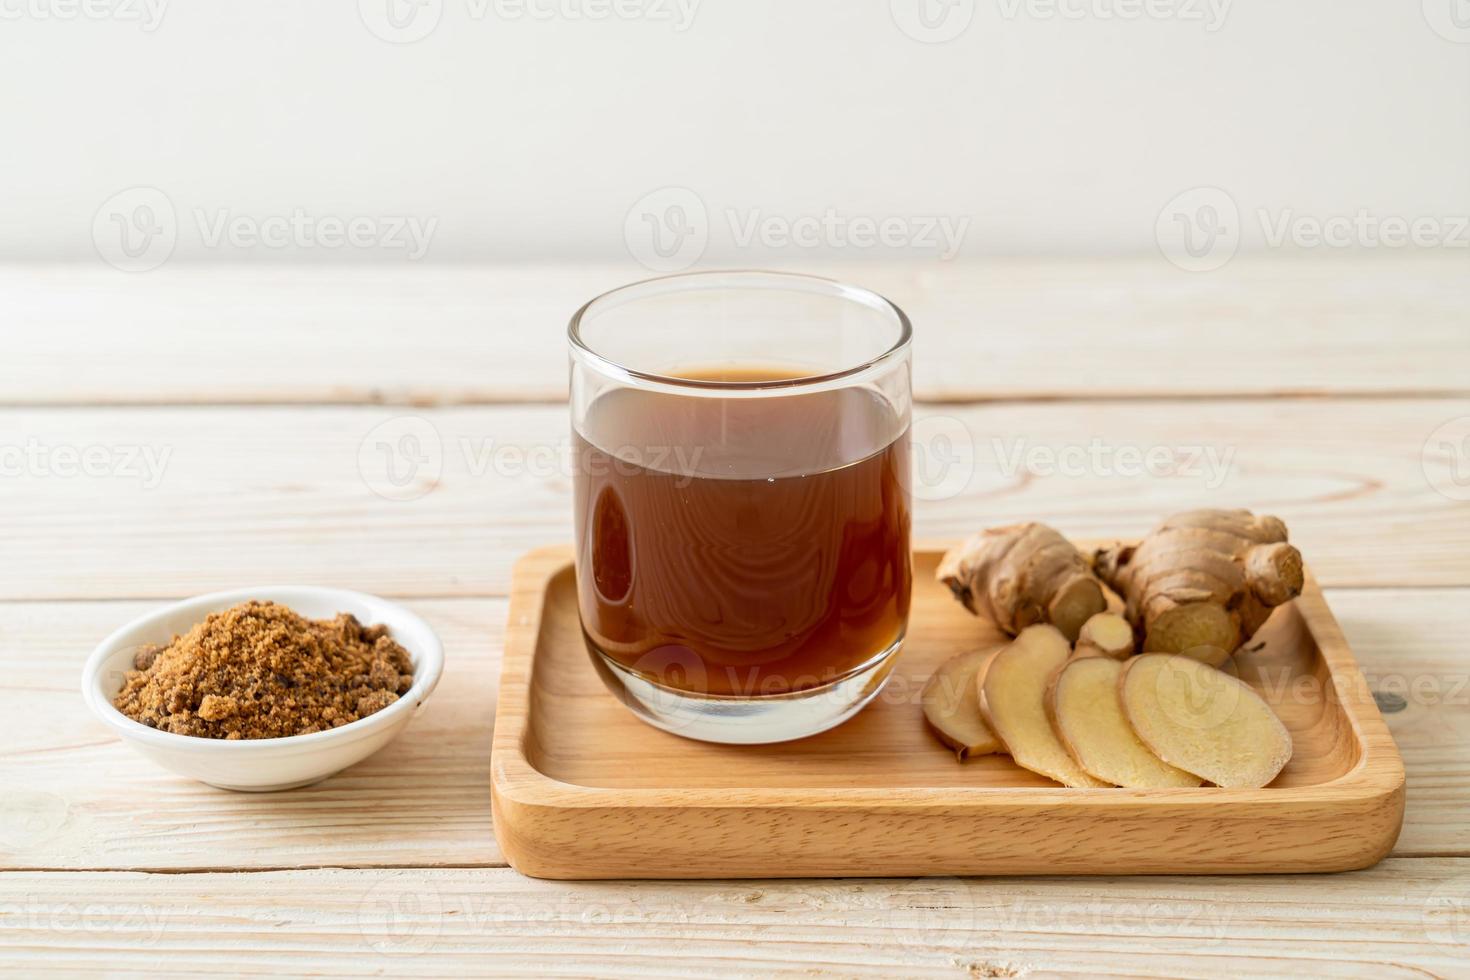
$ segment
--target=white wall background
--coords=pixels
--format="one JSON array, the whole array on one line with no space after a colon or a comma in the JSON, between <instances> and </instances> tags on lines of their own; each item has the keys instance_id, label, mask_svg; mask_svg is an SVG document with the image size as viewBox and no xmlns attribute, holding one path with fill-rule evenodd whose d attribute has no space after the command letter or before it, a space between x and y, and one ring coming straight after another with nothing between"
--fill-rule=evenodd
<instances>
[{"instance_id":1,"label":"white wall background","mask_svg":"<svg viewBox=\"0 0 1470 980\"><path fill-rule=\"evenodd\" d=\"M1470 213L1470 2L1456 0L1000 0L698 0L682 30L679 0L417 0L253 0L0 0L0 258L96 260L93 221L115 193L138 185L160 189L175 213L175 259L405 260L404 250L377 244L323 248L291 232L285 246L207 241L203 228L224 217L260 227L271 216L367 218L378 235L398 216L434 223L425 261L627 258L630 207L660 187L687 188L704 210L705 259L762 261L825 251L852 257L936 254L914 239L925 216L967 220L963 254L1090 254L1152 252L1161 207L1188 188L1218 186L1238 209L1242 250L1267 247L1256 212L1320 218L1360 213L1448 221ZM815 244L736 243L736 232L753 217L791 223L831 213ZM905 245L862 247L839 240L854 218L900 218ZM921 2L948 42L924 43L915 16ZM389 2L409 21L396 35L385 19Z\"/></svg>"}]
</instances>

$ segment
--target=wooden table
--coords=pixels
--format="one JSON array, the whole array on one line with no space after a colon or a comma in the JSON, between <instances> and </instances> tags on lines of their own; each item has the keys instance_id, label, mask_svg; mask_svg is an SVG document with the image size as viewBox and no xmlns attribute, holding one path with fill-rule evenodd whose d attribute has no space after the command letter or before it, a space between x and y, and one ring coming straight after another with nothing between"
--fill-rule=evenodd
<instances>
[{"instance_id":1,"label":"wooden table","mask_svg":"<svg viewBox=\"0 0 1470 980\"><path fill-rule=\"evenodd\" d=\"M555 883L525 879L504 865L491 832L488 754L511 561L526 548L570 538L562 327L571 309L597 291L640 276L636 268L171 267L131 276L103 268L33 266L0 271L0 627L0 966L18 971L362 973L772 974L1013 976L1036 972L1341 975L1465 974L1470 962L1470 448L1452 421L1470 416L1470 269L1463 256L1239 259L1215 274L1184 274L1161 260L816 268L879 288L907 309L915 322L920 432L958 434L974 448L916 510L919 537L951 538L985 523L1041 518L1078 537L1141 533L1158 515L1185 505L1244 505L1282 515L1316 571L1382 705L1408 768L1408 814L1394 855L1369 871L1334 876ZM113 627L170 597L265 583L329 583L407 599L444 637L449 665L422 718L379 756L313 788L260 797L218 791L157 769L92 722L77 691L82 661ZM404 415L426 419L439 442L415 485L387 495L365 438L406 425ZM1126 461L1161 446L1169 473L1142 475ZM1221 466L1187 465L1209 450Z\"/></svg>"}]
</instances>

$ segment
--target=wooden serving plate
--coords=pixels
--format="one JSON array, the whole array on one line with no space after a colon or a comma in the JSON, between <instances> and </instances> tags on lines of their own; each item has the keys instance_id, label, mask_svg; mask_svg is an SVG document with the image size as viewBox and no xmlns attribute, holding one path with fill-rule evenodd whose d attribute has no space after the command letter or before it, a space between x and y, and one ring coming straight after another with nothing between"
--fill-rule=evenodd
<instances>
[{"instance_id":1,"label":"wooden serving plate","mask_svg":"<svg viewBox=\"0 0 1470 980\"><path fill-rule=\"evenodd\" d=\"M1242 658L1242 675L1273 704L1294 739L1294 757L1272 786L1257 790L1206 788L1151 790L1063 788L995 754L961 763L926 730L918 694L937 664L953 654L1004 639L989 624L967 613L933 577L942 548L916 550L914 598L907 641L889 685L872 705L838 728L803 741L765 746L722 746L684 739L644 724L605 689L585 650L578 620L570 547L532 551L517 563L492 751L494 827L509 864L528 875L550 878L690 878L1000 874L1249 873L1349 870L1372 865L1388 853L1399 833L1405 801L1402 761L1337 623L1309 572L1303 596L1279 610L1257 637L1265 647Z\"/></svg>"}]
</instances>

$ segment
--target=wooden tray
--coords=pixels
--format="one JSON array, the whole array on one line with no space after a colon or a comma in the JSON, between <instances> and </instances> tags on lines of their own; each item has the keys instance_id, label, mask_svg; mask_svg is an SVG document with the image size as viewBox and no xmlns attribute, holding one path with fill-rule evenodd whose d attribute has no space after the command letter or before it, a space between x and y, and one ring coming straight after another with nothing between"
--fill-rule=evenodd
<instances>
[{"instance_id":1,"label":"wooden tray","mask_svg":"<svg viewBox=\"0 0 1470 980\"><path fill-rule=\"evenodd\" d=\"M604 689L580 635L570 547L531 551L516 566L492 753L494 829L509 864L528 875L551 878L691 878L998 874L1247 873L1347 870L1372 865L1388 853L1399 834L1404 804L1403 764L1335 619L1310 573L1303 596L1278 611L1259 636L1266 648L1250 656L1241 674L1271 701L1294 738L1294 758L1271 786L1261 790L1191 789L1149 790L1062 788L996 755L960 763L925 729L918 694L937 664L952 654L1002 639L987 623L966 613L933 578L941 548L925 548L915 553L915 589L908 640L890 684L875 702L848 723L809 740L769 746L737 747L694 742L645 725Z\"/></svg>"}]
</instances>

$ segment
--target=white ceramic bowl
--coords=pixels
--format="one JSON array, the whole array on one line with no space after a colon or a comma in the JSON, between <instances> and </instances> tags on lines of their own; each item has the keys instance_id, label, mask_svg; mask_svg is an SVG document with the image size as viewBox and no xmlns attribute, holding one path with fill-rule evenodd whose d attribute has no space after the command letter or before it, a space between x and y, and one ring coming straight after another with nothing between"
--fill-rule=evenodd
<instances>
[{"instance_id":1,"label":"white ceramic bowl","mask_svg":"<svg viewBox=\"0 0 1470 980\"><path fill-rule=\"evenodd\" d=\"M92 712L138 751L171 771L229 790L266 791L289 789L318 782L370 756L394 738L416 714L437 683L443 670L443 647L433 630L419 617L399 605L374 596L346 590L290 586L253 588L205 595L179 602L148 614L118 629L94 650L84 669L82 692ZM157 730L128 718L111 704L140 645L165 644L209 615L250 599L275 601L311 619L331 618L339 612L349 612L365 625L386 624L392 636L412 657L415 679L409 691L393 704L369 716L336 729L282 738L232 741L180 735Z\"/></svg>"}]
</instances>

